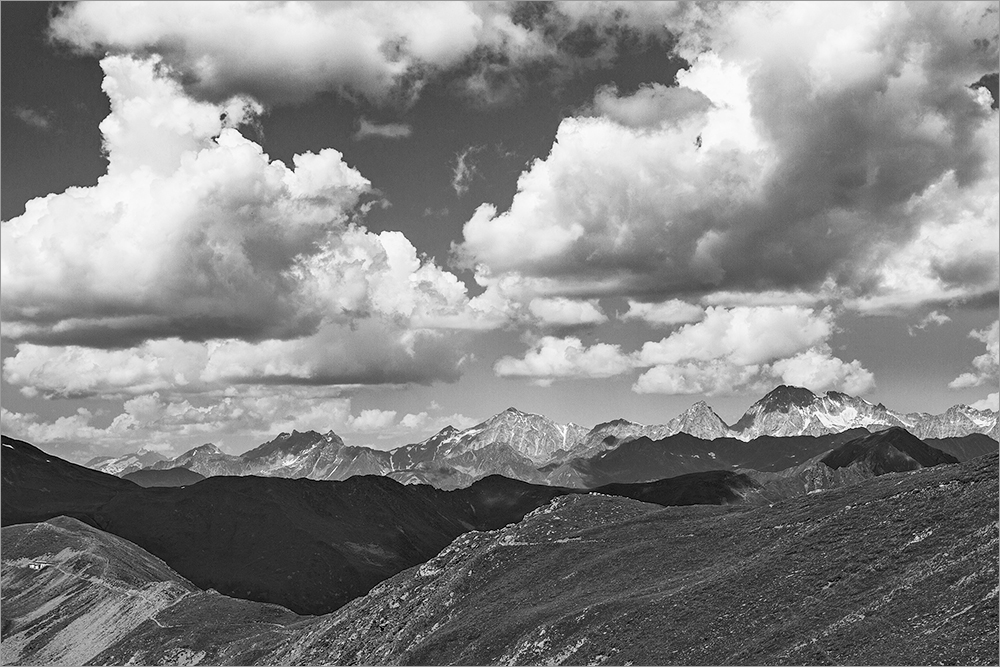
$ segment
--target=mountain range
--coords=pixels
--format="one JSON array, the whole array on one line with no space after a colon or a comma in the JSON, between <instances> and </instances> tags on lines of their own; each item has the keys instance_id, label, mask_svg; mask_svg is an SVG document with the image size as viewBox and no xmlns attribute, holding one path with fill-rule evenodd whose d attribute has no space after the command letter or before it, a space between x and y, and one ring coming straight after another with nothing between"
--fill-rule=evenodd
<instances>
[{"instance_id":1,"label":"mountain range","mask_svg":"<svg viewBox=\"0 0 1000 667\"><path fill-rule=\"evenodd\" d=\"M451 492L423 484L402 484L386 475L355 475L339 482L246 475L180 479L167 486L146 488L129 480L140 473L196 475L185 468L142 471L120 478L64 461L24 442L3 436L2 456L3 491L0 504L3 525L43 521L64 515L118 535L151 552L198 586L241 598L280 604L300 613L326 613L361 595L387 577L431 557L457 536L470 530L496 530L562 495L596 492L663 505L718 504L764 504L816 490L828 490L886 474L957 462L958 458L896 427L872 434L862 429L828 436L757 439L747 443L732 439L703 440L681 433L655 442L643 437L586 459L570 460L580 486L534 484L493 474ZM960 455L998 453L995 441L985 439L982 452L960 438ZM285 449L273 442L255 451L255 457L272 458ZM507 446L494 441L477 452Z\"/></svg>"},{"instance_id":2,"label":"mountain range","mask_svg":"<svg viewBox=\"0 0 1000 667\"><path fill-rule=\"evenodd\" d=\"M817 395L807 389L781 385L753 404L735 424L729 426L702 400L663 425L645 425L618 419L588 429L574 424L558 424L545 417L510 408L464 431L448 426L422 442L387 451L348 445L333 431L324 434L313 431L285 433L241 455L226 454L212 443L196 447L172 459L161 459L136 467L143 453L88 461L87 466L121 476L142 468L154 470L185 468L204 476L263 476L338 481L357 475L383 475L408 484L427 484L446 489L462 488L492 473L532 483L588 487L604 478L597 470L626 455L627 449L594 462L605 453L617 451L626 443L638 442L637 447L652 447L648 443L669 443L669 453L657 456L677 459L675 448L693 438L718 445L692 454L687 466L659 467L660 476L698 470L745 467L765 470L738 459L696 461L698 457L738 451L738 444L765 438L827 438L815 442L811 456L841 441L839 434L873 432L902 427L918 438L943 440L983 434L994 443L998 438L998 413L958 405L939 415L894 412L884 406L838 392ZM972 447L980 453L991 445L978 440Z\"/></svg>"},{"instance_id":3,"label":"mountain range","mask_svg":"<svg viewBox=\"0 0 1000 667\"><path fill-rule=\"evenodd\" d=\"M3 663L19 664L995 664L998 643L997 570L997 452L961 464L920 466L937 458L900 431L857 438L836 449L838 462L854 466L906 461L891 452L910 452L919 469L907 474L880 474L852 485L778 501L667 508L608 494L564 494L535 498L535 508L516 521L495 514L492 529L465 530L438 551L391 576L330 614L304 617L282 606L221 594L180 573L175 564L106 529L64 516L2 528ZM327 497L327 514L342 512L343 503L381 503L361 488L394 488L391 479L364 477L342 482L248 478L205 480L190 487L264 483L253 492L221 507L217 530L232 509L246 502L249 516L280 497L260 490L281 487L295 509L321 485L352 490ZM4 439L4 503L17 488L8 485L7 469L35 468L35 479L60 492L45 469L80 484L83 473L20 442ZM220 538L232 541L241 530L249 539L230 545L246 561L265 561L277 586L291 570L267 544L249 521ZM480 505L543 488L491 478L473 484ZM161 495L197 523L197 508L172 489L141 489L126 498L138 503ZM326 584L319 562L303 560L315 588ZM374 544L354 543L369 558L379 558ZM292 540L305 523L284 526ZM184 527L166 539L186 539ZM202 524L215 521L202 507ZM108 476L86 470L97 482Z\"/></svg>"}]
</instances>

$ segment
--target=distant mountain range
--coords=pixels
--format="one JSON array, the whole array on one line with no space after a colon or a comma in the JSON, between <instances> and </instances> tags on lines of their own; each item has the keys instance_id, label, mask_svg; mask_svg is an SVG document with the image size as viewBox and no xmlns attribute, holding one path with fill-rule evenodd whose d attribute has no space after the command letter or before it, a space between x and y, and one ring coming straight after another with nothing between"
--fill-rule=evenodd
<instances>
[{"instance_id":1,"label":"distant mountain range","mask_svg":"<svg viewBox=\"0 0 1000 667\"><path fill-rule=\"evenodd\" d=\"M958 405L939 415L894 412L884 406L838 392L817 395L807 389L781 385L753 404L733 426L729 426L702 400L663 425L645 425L619 419L588 429L575 424L558 424L544 417L510 408L471 428L459 430L449 426L422 442L387 451L348 445L333 431L323 434L313 431L285 433L241 455L226 454L213 444L204 444L169 460L149 452L90 460L86 466L121 477L140 469L163 470L182 467L204 476L261 476L339 481L357 475L382 475L410 484L427 484L446 489L462 488L485 476L496 474L533 483L585 487L609 478L599 471L618 459L638 456L626 450L601 458L604 453L619 450L625 443L638 442L635 448L665 449L656 456L672 458L677 465L655 468L659 473L680 474L684 472L722 468L755 467L738 458L711 460L707 449L701 454L692 452L686 466L678 464L676 447L693 439L715 442L714 457L733 450L734 446L764 438L810 437L820 439L805 447L815 455L843 441L835 436L863 429L868 433L901 427L920 439L949 439L981 434L998 441L998 413ZM976 452L991 445L978 440L972 447ZM701 466L694 458L705 456ZM648 479L656 478L651 467Z\"/></svg>"}]
</instances>

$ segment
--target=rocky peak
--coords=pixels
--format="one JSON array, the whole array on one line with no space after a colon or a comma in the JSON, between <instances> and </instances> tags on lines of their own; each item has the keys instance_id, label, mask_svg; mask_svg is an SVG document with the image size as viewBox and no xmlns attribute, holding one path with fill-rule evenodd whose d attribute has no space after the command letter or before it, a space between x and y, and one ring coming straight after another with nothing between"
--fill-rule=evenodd
<instances>
[{"instance_id":1,"label":"rocky peak","mask_svg":"<svg viewBox=\"0 0 1000 667\"><path fill-rule=\"evenodd\" d=\"M805 388L785 385L779 385L756 403L762 410L769 412L787 412L793 407L806 407L813 404L817 397L813 392Z\"/></svg>"},{"instance_id":2,"label":"rocky peak","mask_svg":"<svg viewBox=\"0 0 1000 667\"><path fill-rule=\"evenodd\" d=\"M445 456L454 456L466 451L478 450L496 441L508 444L517 452L537 462L547 461L558 449L569 450L586 434L586 429L573 424L558 424L543 416L525 412L511 407L479 424L455 434L447 448L440 453Z\"/></svg>"},{"instance_id":3,"label":"rocky peak","mask_svg":"<svg viewBox=\"0 0 1000 667\"><path fill-rule=\"evenodd\" d=\"M596 431L600 431L615 428L635 426L642 426L640 425L622 418L618 418L597 425L591 430Z\"/></svg>"},{"instance_id":4,"label":"rocky peak","mask_svg":"<svg viewBox=\"0 0 1000 667\"><path fill-rule=\"evenodd\" d=\"M682 432L704 439L713 439L727 436L729 432L729 427L714 411L705 401L698 401L670 422L667 429L671 434Z\"/></svg>"},{"instance_id":5,"label":"rocky peak","mask_svg":"<svg viewBox=\"0 0 1000 667\"><path fill-rule=\"evenodd\" d=\"M680 416L683 417L710 417L721 420L711 407L703 400L699 400L686 409Z\"/></svg>"},{"instance_id":6,"label":"rocky peak","mask_svg":"<svg viewBox=\"0 0 1000 667\"><path fill-rule=\"evenodd\" d=\"M207 443L191 449L186 454L194 456L195 455L203 455L224 454L214 443Z\"/></svg>"},{"instance_id":7,"label":"rocky peak","mask_svg":"<svg viewBox=\"0 0 1000 667\"><path fill-rule=\"evenodd\" d=\"M301 432L294 430L290 433L281 433L272 440L243 454L241 458L247 461L259 459L276 455L278 456L297 455L318 445L325 445L329 444L338 447L344 445L343 440L332 431L324 435L312 430Z\"/></svg>"},{"instance_id":8,"label":"rocky peak","mask_svg":"<svg viewBox=\"0 0 1000 667\"><path fill-rule=\"evenodd\" d=\"M513 407L509 407L488 420L488 422L499 421L504 421L541 420L546 420L546 418L536 414L525 412Z\"/></svg>"}]
</instances>

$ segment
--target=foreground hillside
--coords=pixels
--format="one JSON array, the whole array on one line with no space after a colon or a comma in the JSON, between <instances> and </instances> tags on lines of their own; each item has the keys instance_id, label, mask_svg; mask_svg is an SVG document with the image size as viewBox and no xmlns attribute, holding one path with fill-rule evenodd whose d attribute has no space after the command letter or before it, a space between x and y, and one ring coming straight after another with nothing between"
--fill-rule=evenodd
<instances>
[{"instance_id":1,"label":"foreground hillside","mask_svg":"<svg viewBox=\"0 0 1000 667\"><path fill-rule=\"evenodd\" d=\"M283 609L201 592L157 561L123 541L69 519L3 529L4 662L134 664L996 664L998 647L997 562L998 456L990 455L967 463L889 474L847 487L767 505L663 507L597 494L561 496L516 524L498 530L466 533L429 561L401 573L331 615L299 618ZM95 628L87 640L65 648L85 628ZM29 564L40 559L50 563L37 572Z\"/></svg>"},{"instance_id":2,"label":"foreground hillside","mask_svg":"<svg viewBox=\"0 0 1000 667\"><path fill-rule=\"evenodd\" d=\"M996 664L998 647L997 566L998 457L994 454L968 463L886 475L856 485L764 506L662 508L602 496L570 496L557 499L516 525L495 532L466 534L430 562L395 577L333 615L318 620L308 634L269 653L270 661L295 663L524 664Z\"/></svg>"},{"instance_id":3,"label":"foreground hillside","mask_svg":"<svg viewBox=\"0 0 1000 667\"><path fill-rule=\"evenodd\" d=\"M92 662L104 649L142 633L142 624L150 624L166 634L185 635L193 646L210 640L211 636L226 636L236 648L230 658L235 664L251 664L257 656L238 650L241 643L251 648L260 637L281 632L279 623L290 623L302 619L283 607L240 600L201 590L155 557L130 542L67 517L60 517L41 523L3 527L2 538L4 546L2 573L3 603L2 664L80 665ZM183 648L161 654L162 661L178 664L207 655ZM183 626L159 620L170 612L181 615Z\"/></svg>"}]
</instances>

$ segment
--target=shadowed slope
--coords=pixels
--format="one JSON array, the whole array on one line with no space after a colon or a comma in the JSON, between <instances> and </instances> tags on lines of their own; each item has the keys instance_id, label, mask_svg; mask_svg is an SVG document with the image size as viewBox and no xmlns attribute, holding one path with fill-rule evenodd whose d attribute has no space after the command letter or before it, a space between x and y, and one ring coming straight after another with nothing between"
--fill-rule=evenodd
<instances>
[{"instance_id":1,"label":"shadowed slope","mask_svg":"<svg viewBox=\"0 0 1000 667\"><path fill-rule=\"evenodd\" d=\"M48 487L47 505L34 510L32 520L46 520L78 506L77 497L87 501L74 514L82 521L130 540L161 559L198 586L245 599L278 603L300 613L321 613L334 610L390 576L433 556L459 535L471 529L495 529L519 520L527 513L561 495L578 490L530 484L495 475L453 492L426 486L406 486L383 476L357 476L341 482L266 477L211 477L191 486L171 488L142 488L124 480L81 468L88 478L74 486L59 485L60 461L55 457L36 470L31 461L26 464L34 474L28 487L18 485L20 459L4 459L4 524L25 521L20 515L7 516L6 506L24 507L21 495L37 496L37 488ZM646 489L630 490L626 484L608 492L646 494L655 502L686 504L731 502L735 496L726 484L746 485L746 480L732 476L721 481L713 474L659 482L654 493ZM47 482L43 474L51 468L55 477Z\"/></svg>"},{"instance_id":2,"label":"shadowed slope","mask_svg":"<svg viewBox=\"0 0 1000 667\"><path fill-rule=\"evenodd\" d=\"M24 441L2 436L0 440L0 474L4 491L0 496L0 513L3 525L40 521L61 515L81 517L103 505L117 494L138 488L134 483L66 461L56 456L48 454Z\"/></svg>"},{"instance_id":3,"label":"shadowed slope","mask_svg":"<svg viewBox=\"0 0 1000 667\"><path fill-rule=\"evenodd\" d=\"M144 487L169 487L184 486L196 483L206 478L198 473L183 467L162 470L148 469L136 470L121 477Z\"/></svg>"},{"instance_id":4,"label":"shadowed slope","mask_svg":"<svg viewBox=\"0 0 1000 667\"><path fill-rule=\"evenodd\" d=\"M965 436L941 438L921 438L924 442L930 446L949 454L961 461L967 461L985 455L1000 452L1000 443L986 434L974 433Z\"/></svg>"},{"instance_id":5,"label":"shadowed slope","mask_svg":"<svg viewBox=\"0 0 1000 667\"><path fill-rule=\"evenodd\" d=\"M852 440L832 451L820 460L832 469L844 468L861 462L876 475L913 470L920 468L959 462L954 456L929 446L902 428L895 427Z\"/></svg>"},{"instance_id":6,"label":"shadowed slope","mask_svg":"<svg viewBox=\"0 0 1000 667\"><path fill-rule=\"evenodd\" d=\"M854 429L841 433L822 436L760 437L748 442L730 438L706 440L682 433L654 441L644 437L624 443L588 459L577 459L547 472L551 482L557 484L591 487L612 483L630 483L645 482L689 473L744 468L765 471L777 471L802 463L843 443L868 432L862 429Z\"/></svg>"}]
</instances>

